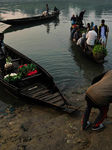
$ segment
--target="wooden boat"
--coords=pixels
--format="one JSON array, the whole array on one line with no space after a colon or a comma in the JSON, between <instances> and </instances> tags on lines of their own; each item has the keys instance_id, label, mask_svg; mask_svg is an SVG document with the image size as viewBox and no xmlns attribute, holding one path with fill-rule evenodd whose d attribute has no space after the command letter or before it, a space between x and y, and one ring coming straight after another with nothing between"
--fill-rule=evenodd
<instances>
[{"instance_id":1,"label":"wooden boat","mask_svg":"<svg viewBox=\"0 0 112 150\"><path fill-rule=\"evenodd\" d=\"M16 31L23 30L27 28L28 29L32 27L39 26L41 25L41 21L40 23L34 23L36 22L29 24L25 24L18 26L17 25L13 26L7 26L9 27L5 29L2 33L5 33L3 34L12 32ZM53 22L54 26L57 26L58 25L60 20L58 19L60 18L57 18L53 20L47 20L45 21L47 22L43 23L46 27L47 28L51 22L52 24Z\"/></svg>"},{"instance_id":2,"label":"wooden boat","mask_svg":"<svg viewBox=\"0 0 112 150\"><path fill-rule=\"evenodd\" d=\"M9 57L10 57L12 64L12 65L11 69L7 70L5 74L16 73L18 73L18 66L20 66L26 64L33 64L35 65L37 70L38 70L38 73L28 76L22 76L22 78L16 81L11 82L7 82L2 75L2 73L0 73L0 81L5 89L9 92L15 96L23 99L24 100L29 100L29 102L38 102L36 103L52 106L58 108L63 111L71 113L75 111L75 109L68 107L70 106L69 104L58 88L56 84L55 84L51 75L43 68L38 64L26 56L22 54L16 50L5 44L5 48Z\"/></svg>"},{"instance_id":3,"label":"wooden boat","mask_svg":"<svg viewBox=\"0 0 112 150\"><path fill-rule=\"evenodd\" d=\"M27 24L38 23L42 23L47 21L50 20L56 19L59 15L61 13L57 12L53 13L55 12L52 13L46 16L42 15L32 17L28 17L24 18L14 19L0 20L0 22L11 25L20 25Z\"/></svg>"},{"instance_id":4,"label":"wooden boat","mask_svg":"<svg viewBox=\"0 0 112 150\"><path fill-rule=\"evenodd\" d=\"M75 43L74 43L77 50L80 51L81 54L90 60L95 62L96 63L103 63L105 60L104 59L106 55L103 54L98 56L97 54L96 57L94 57L92 52L93 51L89 50L85 52L84 49L83 49Z\"/></svg>"},{"instance_id":5,"label":"wooden boat","mask_svg":"<svg viewBox=\"0 0 112 150\"><path fill-rule=\"evenodd\" d=\"M91 60L97 63L102 63L106 60L103 59L106 57L106 54L101 54L97 55L99 54L95 55L93 54L92 49L94 49L90 47L90 49L88 46L88 49L84 49L76 44L77 43L73 42L75 46L74 45L75 49L78 49L76 50L80 51L80 53L90 60ZM83 27L81 27L79 33L81 30L81 34L84 30L84 33L86 29L83 25ZM80 33L80 38L82 36Z\"/></svg>"}]
</instances>

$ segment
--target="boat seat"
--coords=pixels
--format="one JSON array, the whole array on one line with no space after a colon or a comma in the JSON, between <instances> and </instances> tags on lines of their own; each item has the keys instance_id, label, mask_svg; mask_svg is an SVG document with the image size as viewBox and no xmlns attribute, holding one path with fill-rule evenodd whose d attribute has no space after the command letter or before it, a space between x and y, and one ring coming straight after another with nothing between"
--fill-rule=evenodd
<instances>
[{"instance_id":1,"label":"boat seat","mask_svg":"<svg viewBox=\"0 0 112 150\"><path fill-rule=\"evenodd\" d=\"M20 80L19 84L18 85L22 90L24 87L37 82L35 81L40 79L38 78L43 74L39 73L38 74L26 77L25 77L21 79Z\"/></svg>"},{"instance_id":2,"label":"boat seat","mask_svg":"<svg viewBox=\"0 0 112 150\"><path fill-rule=\"evenodd\" d=\"M17 59L12 59L11 61L12 63L15 62L19 61L21 58L15 58Z\"/></svg>"},{"instance_id":3,"label":"boat seat","mask_svg":"<svg viewBox=\"0 0 112 150\"><path fill-rule=\"evenodd\" d=\"M23 82L24 81L28 81L26 80L37 78L37 77L42 75L42 73L38 73L38 74L26 77L20 80Z\"/></svg>"}]
</instances>

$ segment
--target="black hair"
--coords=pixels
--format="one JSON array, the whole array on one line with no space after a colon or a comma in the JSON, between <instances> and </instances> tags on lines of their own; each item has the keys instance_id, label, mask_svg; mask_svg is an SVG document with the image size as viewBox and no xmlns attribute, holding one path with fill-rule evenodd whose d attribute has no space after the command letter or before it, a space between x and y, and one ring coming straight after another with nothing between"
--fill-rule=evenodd
<instances>
[{"instance_id":1,"label":"black hair","mask_svg":"<svg viewBox=\"0 0 112 150\"><path fill-rule=\"evenodd\" d=\"M103 23L106 21L103 19L100 21Z\"/></svg>"},{"instance_id":2,"label":"black hair","mask_svg":"<svg viewBox=\"0 0 112 150\"><path fill-rule=\"evenodd\" d=\"M4 38L4 34L2 33L0 33L0 38L1 36L3 41Z\"/></svg>"}]
</instances>

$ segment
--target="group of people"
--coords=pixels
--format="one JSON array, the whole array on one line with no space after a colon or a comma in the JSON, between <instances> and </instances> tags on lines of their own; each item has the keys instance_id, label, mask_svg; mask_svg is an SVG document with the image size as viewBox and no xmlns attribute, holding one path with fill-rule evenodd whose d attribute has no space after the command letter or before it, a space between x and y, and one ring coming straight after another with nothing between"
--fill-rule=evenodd
<instances>
[{"instance_id":1,"label":"group of people","mask_svg":"<svg viewBox=\"0 0 112 150\"><path fill-rule=\"evenodd\" d=\"M74 13L71 18L71 23L72 25L77 24L78 24L80 28L83 24L82 20L83 22L83 17L86 10L84 10L80 12L79 17L77 14L75 17Z\"/></svg>"},{"instance_id":2,"label":"group of people","mask_svg":"<svg viewBox=\"0 0 112 150\"><path fill-rule=\"evenodd\" d=\"M72 23L71 37L75 43L85 50L86 49L91 48L89 49L93 48L96 41L99 43L101 43L104 47L105 45L105 43L108 31L109 31L104 19L101 20L101 24L97 29L97 25L93 25L95 24L92 22L87 24L86 31L86 33L82 33L82 37L80 37L79 28L80 28L79 25L74 23L73 25Z\"/></svg>"},{"instance_id":3,"label":"group of people","mask_svg":"<svg viewBox=\"0 0 112 150\"><path fill-rule=\"evenodd\" d=\"M87 27L87 32L88 32L93 29L97 34L97 37L102 45L104 46L106 45L104 45L106 40L107 34L107 33L109 30L106 24L105 25L105 20L103 19L101 20L101 24L97 29L97 25L94 25L94 23L92 21L90 25L88 22Z\"/></svg>"},{"instance_id":4,"label":"group of people","mask_svg":"<svg viewBox=\"0 0 112 150\"><path fill-rule=\"evenodd\" d=\"M46 11L43 12L43 14L44 16L49 15L49 7L47 3L46 5ZM59 11L55 5L53 12L54 11L55 12L59 12Z\"/></svg>"},{"instance_id":5,"label":"group of people","mask_svg":"<svg viewBox=\"0 0 112 150\"><path fill-rule=\"evenodd\" d=\"M112 103L112 81L111 83L112 77L112 70L110 70L106 72L99 75L93 79L92 84L87 90L86 93L85 99L87 104L86 108L82 117L82 123L81 121L82 126L82 130L86 130L91 124L91 123L89 120L89 118L91 111L92 108L97 108L99 111L99 113L94 122L92 128L92 130L96 131L105 127L103 123L104 120L107 116L107 114L109 110L109 104ZM97 28L96 24L95 26L94 23L95 22L88 23L86 29L86 33L82 33L82 37L80 37L79 33L79 29L82 27L80 23L79 25L75 17L73 13L73 15L71 18L71 25L72 23L71 32L71 36L74 42L76 42L76 44L83 48L83 49L89 47L94 47L95 41L97 41L104 46L105 46L105 42L108 34L107 34L109 30L107 24L106 26L105 21L103 18L101 21L101 25ZM84 13L83 11L82 16ZM82 18L83 20L83 17Z\"/></svg>"},{"instance_id":6,"label":"group of people","mask_svg":"<svg viewBox=\"0 0 112 150\"><path fill-rule=\"evenodd\" d=\"M47 3L46 6L46 11L43 12L44 17L45 16L48 16L49 14L49 7ZM54 10L55 13L59 12L59 11L55 5L53 12Z\"/></svg>"}]
</instances>

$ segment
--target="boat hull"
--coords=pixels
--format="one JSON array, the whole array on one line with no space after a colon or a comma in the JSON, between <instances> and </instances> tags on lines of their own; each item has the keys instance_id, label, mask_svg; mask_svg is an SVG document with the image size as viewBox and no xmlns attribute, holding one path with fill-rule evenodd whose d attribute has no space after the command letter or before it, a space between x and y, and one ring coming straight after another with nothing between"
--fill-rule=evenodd
<instances>
[{"instance_id":1,"label":"boat hull","mask_svg":"<svg viewBox=\"0 0 112 150\"><path fill-rule=\"evenodd\" d=\"M41 23L52 20L56 19L59 15L59 13L54 13L56 14L51 14L47 16L42 16L44 15L39 16L31 17L16 19L12 19L4 20L0 20L0 22L11 25L19 25L28 24L37 23Z\"/></svg>"}]
</instances>

